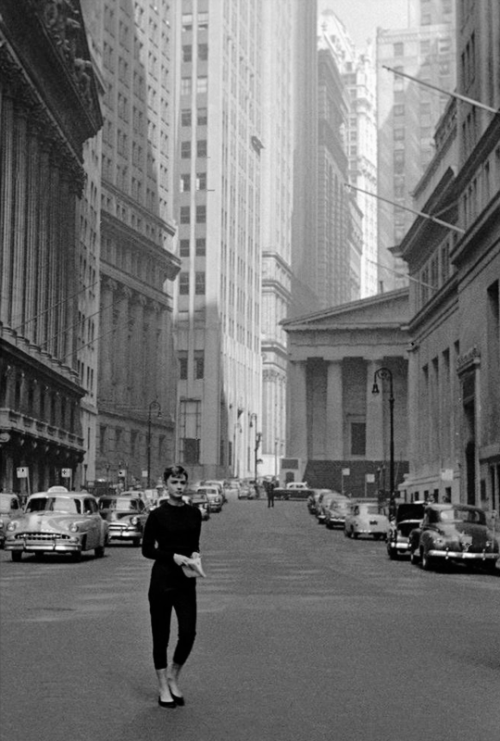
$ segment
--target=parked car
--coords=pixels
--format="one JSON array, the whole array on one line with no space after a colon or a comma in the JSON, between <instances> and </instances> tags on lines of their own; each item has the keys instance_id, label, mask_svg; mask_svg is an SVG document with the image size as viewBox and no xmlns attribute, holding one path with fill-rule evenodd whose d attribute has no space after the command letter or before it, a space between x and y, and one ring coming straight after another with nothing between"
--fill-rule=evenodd
<instances>
[{"instance_id":1,"label":"parked car","mask_svg":"<svg viewBox=\"0 0 500 741\"><path fill-rule=\"evenodd\" d=\"M500 556L499 541L494 532L488 527L485 513L482 509L470 505L446 503L440 504L427 504L421 525L410 533L410 555L412 563L419 563L426 570L436 567L438 563L457 562L468 564L477 564L492 570L496 569L496 563Z\"/></svg>"},{"instance_id":2,"label":"parked car","mask_svg":"<svg viewBox=\"0 0 500 741\"><path fill-rule=\"evenodd\" d=\"M191 504L196 507L200 510L202 516L202 520L208 520L210 517L210 504L207 495L200 491L191 494Z\"/></svg>"},{"instance_id":3,"label":"parked car","mask_svg":"<svg viewBox=\"0 0 500 741\"><path fill-rule=\"evenodd\" d=\"M329 504L325 509L325 525L327 529L344 528L347 515L349 513L351 501L347 496L341 494L341 498L337 497L331 500Z\"/></svg>"},{"instance_id":4,"label":"parked car","mask_svg":"<svg viewBox=\"0 0 500 741\"><path fill-rule=\"evenodd\" d=\"M237 496L238 499L247 499L251 498L251 494L254 493L253 487L251 488L247 481L240 481Z\"/></svg>"},{"instance_id":5,"label":"parked car","mask_svg":"<svg viewBox=\"0 0 500 741\"><path fill-rule=\"evenodd\" d=\"M143 499L134 492L124 492L123 494L112 496L104 496L99 499L99 511L102 518L109 523L109 540L131 541L132 545L138 547L141 543L145 524L149 511Z\"/></svg>"},{"instance_id":6,"label":"parked car","mask_svg":"<svg viewBox=\"0 0 500 741\"><path fill-rule=\"evenodd\" d=\"M291 499L303 499L307 500L312 490L310 488L306 482L297 482L293 481L287 483L285 487L275 487L274 492L275 498L288 500Z\"/></svg>"},{"instance_id":7,"label":"parked car","mask_svg":"<svg viewBox=\"0 0 500 741\"><path fill-rule=\"evenodd\" d=\"M330 489L326 489L322 490L319 490L323 493L316 509L316 516L319 524L325 524L326 520L326 510L330 505L334 501L338 501L343 495Z\"/></svg>"},{"instance_id":8,"label":"parked car","mask_svg":"<svg viewBox=\"0 0 500 741\"><path fill-rule=\"evenodd\" d=\"M222 511L223 499L222 495L217 487L205 486L199 486L195 491L196 495L202 494L206 497L209 507L209 511L217 513Z\"/></svg>"},{"instance_id":9,"label":"parked car","mask_svg":"<svg viewBox=\"0 0 500 741\"><path fill-rule=\"evenodd\" d=\"M108 540L108 524L100 517L96 498L87 492L70 492L63 486L54 486L43 492L35 493L28 497L24 513L12 519L7 528L7 535L4 548L12 553L12 561L20 561L24 552L39 555L46 553L57 553L70 554L74 560L79 560L83 552L94 550L95 557L103 557Z\"/></svg>"},{"instance_id":10,"label":"parked car","mask_svg":"<svg viewBox=\"0 0 500 741\"><path fill-rule=\"evenodd\" d=\"M218 488L223 500L223 503L226 503L227 499L223 480L205 480L202 485L207 486L214 487Z\"/></svg>"},{"instance_id":11,"label":"parked car","mask_svg":"<svg viewBox=\"0 0 500 741\"><path fill-rule=\"evenodd\" d=\"M5 543L7 527L12 519L20 514L22 509L20 499L16 494L10 493L2 493L0 495L0 548L3 548Z\"/></svg>"},{"instance_id":12,"label":"parked car","mask_svg":"<svg viewBox=\"0 0 500 741\"><path fill-rule=\"evenodd\" d=\"M357 538L360 536L371 536L375 539L382 539L386 537L389 526L389 521L387 516L380 507L377 502L355 501L350 504L348 515L347 513L344 526L344 532L347 537Z\"/></svg>"},{"instance_id":13,"label":"parked car","mask_svg":"<svg viewBox=\"0 0 500 741\"><path fill-rule=\"evenodd\" d=\"M395 559L403 555L409 555L410 551L410 542L409 538L411 531L418 527L424 516L425 506L425 502L404 503L400 503L397 507L395 517L390 523L386 542L388 555L390 559Z\"/></svg>"},{"instance_id":14,"label":"parked car","mask_svg":"<svg viewBox=\"0 0 500 741\"><path fill-rule=\"evenodd\" d=\"M308 490L307 501L307 505L309 513L313 515L316 515L321 503L321 501L325 491L324 489L312 489Z\"/></svg>"},{"instance_id":15,"label":"parked car","mask_svg":"<svg viewBox=\"0 0 500 741\"><path fill-rule=\"evenodd\" d=\"M235 478L231 478L224 481L224 489L227 497L228 494L239 495L240 486L239 479Z\"/></svg>"}]
</instances>

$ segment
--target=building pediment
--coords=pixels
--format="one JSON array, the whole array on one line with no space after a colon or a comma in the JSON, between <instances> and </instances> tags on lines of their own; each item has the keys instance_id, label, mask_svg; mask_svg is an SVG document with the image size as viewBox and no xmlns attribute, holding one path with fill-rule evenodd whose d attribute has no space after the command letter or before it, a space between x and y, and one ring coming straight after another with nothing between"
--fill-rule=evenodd
<instances>
[{"instance_id":1,"label":"building pediment","mask_svg":"<svg viewBox=\"0 0 500 741\"><path fill-rule=\"evenodd\" d=\"M406 325L410 318L409 303L408 299L409 295L408 288L381 294L341 305L290 320L286 320L281 323L285 330L290 333L303 331L348 330L358 329L395 328Z\"/></svg>"}]
</instances>

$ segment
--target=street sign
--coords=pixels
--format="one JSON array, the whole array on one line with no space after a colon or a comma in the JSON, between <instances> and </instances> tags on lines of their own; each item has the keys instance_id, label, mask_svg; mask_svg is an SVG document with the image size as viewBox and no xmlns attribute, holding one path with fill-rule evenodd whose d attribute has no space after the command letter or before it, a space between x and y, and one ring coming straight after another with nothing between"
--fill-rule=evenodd
<instances>
[{"instance_id":1,"label":"street sign","mask_svg":"<svg viewBox=\"0 0 500 741\"><path fill-rule=\"evenodd\" d=\"M349 476L350 474L350 468L343 468L342 471L342 476Z\"/></svg>"},{"instance_id":2,"label":"street sign","mask_svg":"<svg viewBox=\"0 0 500 741\"><path fill-rule=\"evenodd\" d=\"M374 483L375 481L375 474L371 473L367 473L365 477L366 481L366 483Z\"/></svg>"},{"instance_id":3,"label":"street sign","mask_svg":"<svg viewBox=\"0 0 500 741\"><path fill-rule=\"evenodd\" d=\"M143 470L142 472L142 476L143 478L147 478L148 474L147 470Z\"/></svg>"},{"instance_id":4,"label":"street sign","mask_svg":"<svg viewBox=\"0 0 500 741\"><path fill-rule=\"evenodd\" d=\"M119 469L118 474L119 477L125 477L126 475L126 470L124 469Z\"/></svg>"},{"instance_id":5,"label":"street sign","mask_svg":"<svg viewBox=\"0 0 500 741\"><path fill-rule=\"evenodd\" d=\"M453 481L454 476L454 472L453 469L442 469L440 473L441 480L446 481Z\"/></svg>"},{"instance_id":6,"label":"street sign","mask_svg":"<svg viewBox=\"0 0 500 741\"><path fill-rule=\"evenodd\" d=\"M19 478L29 478L29 471L28 467L18 467L16 471L18 479Z\"/></svg>"},{"instance_id":7,"label":"street sign","mask_svg":"<svg viewBox=\"0 0 500 741\"><path fill-rule=\"evenodd\" d=\"M71 478L72 476L72 469L67 468L63 468L61 471L61 477L64 478Z\"/></svg>"}]
</instances>

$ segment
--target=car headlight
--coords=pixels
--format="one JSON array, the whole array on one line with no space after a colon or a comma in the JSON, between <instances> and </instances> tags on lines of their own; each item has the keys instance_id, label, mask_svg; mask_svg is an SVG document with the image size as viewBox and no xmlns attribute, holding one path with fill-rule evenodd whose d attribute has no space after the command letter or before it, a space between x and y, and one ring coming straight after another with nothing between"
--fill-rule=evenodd
<instances>
[{"instance_id":1,"label":"car headlight","mask_svg":"<svg viewBox=\"0 0 500 741\"><path fill-rule=\"evenodd\" d=\"M139 521L139 518L137 516L133 516L130 520L130 523L133 525L137 525Z\"/></svg>"},{"instance_id":2,"label":"car headlight","mask_svg":"<svg viewBox=\"0 0 500 741\"><path fill-rule=\"evenodd\" d=\"M79 525L76 523L72 523L69 528L70 532L78 532L79 530Z\"/></svg>"},{"instance_id":3,"label":"car headlight","mask_svg":"<svg viewBox=\"0 0 500 741\"><path fill-rule=\"evenodd\" d=\"M16 521L11 521L8 526L7 529L7 530L11 532L17 529L18 525L18 522Z\"/></svg>"}]
</instances>

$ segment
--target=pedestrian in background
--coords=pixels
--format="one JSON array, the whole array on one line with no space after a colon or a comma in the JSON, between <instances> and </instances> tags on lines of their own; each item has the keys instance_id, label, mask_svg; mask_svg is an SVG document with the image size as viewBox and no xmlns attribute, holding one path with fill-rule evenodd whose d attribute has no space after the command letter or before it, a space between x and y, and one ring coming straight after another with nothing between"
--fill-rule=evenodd
<instances>
[{"instance_id":1,"label":"pedestrian in background","mask_svg":"<svg viewBox=\"0 0 500 741\"><path fill-rule=\"evenodd\" d=\"M201 514L198 508L185 503L183 497L188 481L188 472L181 466L171 466L165 470L164 477L168 499L149 514L144 531L142 552L145 557L154 560L148 593L153 644L153 660L158 680L159 694L158 702L161 707L173 708L186 704L178 683L180 672L192 649L196 633L197 606L196 599L196 578L189 578L190 566L199 561L201 522ZM171 663L167 662L167 650L169 641L172 610L176 613L178 625L178 639Z\"/></svg>"},{"instance_id":2,"label":"pedestrian in background","mask_svg":"<svg viewBox=\"0 0 500 741\"><path fill-rule=\"evenodd\" d=\"M274 507L274 488L275 488L273 479L267 482L267 486L266 490L268 502L268 508L270 507Z\"/></svg>"}]
</instances>

